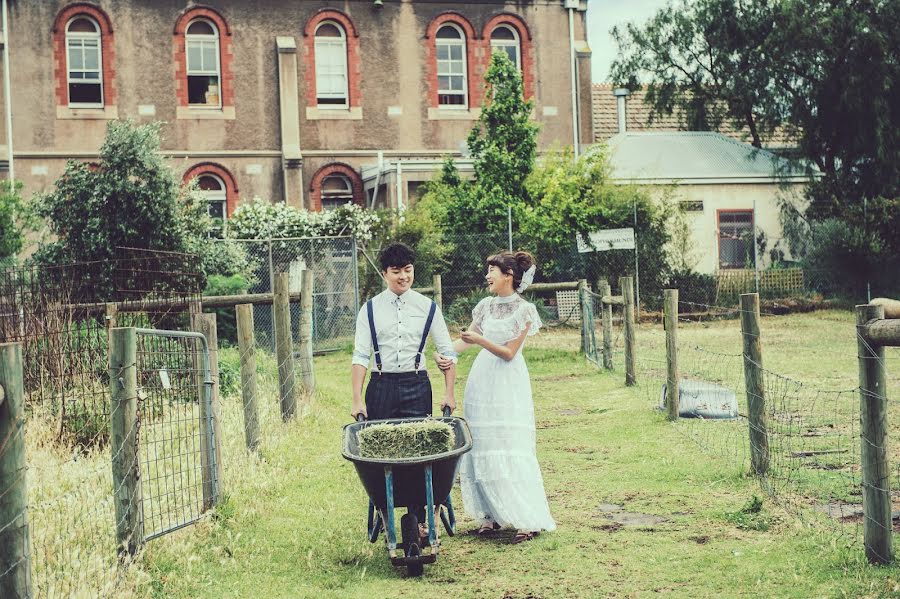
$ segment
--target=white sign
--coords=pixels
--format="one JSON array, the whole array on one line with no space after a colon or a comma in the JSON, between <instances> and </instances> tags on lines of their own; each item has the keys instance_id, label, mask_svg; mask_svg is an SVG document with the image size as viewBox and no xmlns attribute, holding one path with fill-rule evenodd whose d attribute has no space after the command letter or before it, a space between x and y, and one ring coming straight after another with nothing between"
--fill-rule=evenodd
<instances>
[{"instance_id":1,"label":"white sign","mask_svg":"<svg viewBox=\"0 0 900 599\"><path fill-rule=\"evenodd\" d=\"M631 250L635 249L635 245L634 232L633 228L622 228L597 231L589 234L589 243L585 240L581 234L578 234L576 240L579 253L585 253L595 251L624 250Z\"/></svg>"},{"instance_id":2,"label":"white sign","mask_svg":"<svg viewBox=\"0 0 900 599\"><path fill-rule=\"evenodd\" d=\"M167 390L171 389L171 383L169 375L166 369L159 369L159 375L160 379L163 389Z\"/></svg>"}]
</instances>

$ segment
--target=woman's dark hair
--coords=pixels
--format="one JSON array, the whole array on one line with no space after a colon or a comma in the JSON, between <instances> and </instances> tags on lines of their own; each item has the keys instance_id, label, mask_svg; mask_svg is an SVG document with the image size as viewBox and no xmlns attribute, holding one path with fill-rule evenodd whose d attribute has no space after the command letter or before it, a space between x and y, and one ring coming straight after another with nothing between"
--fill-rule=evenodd
<instances>
[{"instance_id":1,"label":"woman's dark hair","mask_svg":"<svg viewBox=\"0 0 900 599\"><path fill-rule=\"evenodd\" d=\"M390 268L402 268L415 263L415 252L403 243L392 243L383 249L379 256L379 261L383 272L385 272Z\"/></svg>"},{"instance_id":2,"label":"woman's dark hair","mask_svg":"<svg viewBox=\"0 0 900 599\"><path fill-rule=\"evenodd\" d=\"M536 263L534 258L530 253L522 251L515 252L507 251L502 251L498 253L490 256L486 260L487 266L494 266L501 270L504 274L509 274L513 276L513 288L517 289L526 270Z\"/></svg>"}]
</instances>

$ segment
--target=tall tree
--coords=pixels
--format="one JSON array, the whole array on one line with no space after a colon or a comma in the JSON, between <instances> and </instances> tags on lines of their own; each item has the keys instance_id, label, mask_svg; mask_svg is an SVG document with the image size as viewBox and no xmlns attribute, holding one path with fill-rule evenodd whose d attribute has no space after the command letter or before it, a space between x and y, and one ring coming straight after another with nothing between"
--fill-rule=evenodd
<instances>
[{"instance_id":1,"label":"tall tree","mask_svg":"<svg viewBox=\"0 0 900 599\"><path fill-rule=\"evenodd\" d=\"M873 237L871 246L900 254L900 100L900 35L900 2L893 0L680 0L664 8L643 25L632 25L612 31L620 43L620 54L612 69L616 81L632 86L646 84L654 114L669 114L678 109L688 116L690 129L717 129L726 119L735 125L746 125L757 148L769 133L782 126L794 135L800 156L818 167L819 175L809 186L807 220L839 219Z\"/></svg>"}]
</instances>

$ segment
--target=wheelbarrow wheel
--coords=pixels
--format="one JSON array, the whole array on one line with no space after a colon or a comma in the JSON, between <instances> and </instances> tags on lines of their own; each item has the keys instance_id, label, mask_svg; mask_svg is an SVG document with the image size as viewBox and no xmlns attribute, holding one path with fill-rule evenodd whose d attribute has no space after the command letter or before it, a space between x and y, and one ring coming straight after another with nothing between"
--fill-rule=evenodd
<instances>
[{"instance_id":1,"label":"wheelbarrow wheel","mask_svg":"<svg viewBox=\"0 0 900 599\"><path fill-rule=\"evenodd\" d=\"M419 546L419 534L418 521L416 515L411 513L407 513L401 517L401 532L406 558L417 558L421 556L421 550ZM407 561L407 574L411 577L417 577L422 575L424 570L424 564L418 561Z\"/></svg>"}]
</instances>

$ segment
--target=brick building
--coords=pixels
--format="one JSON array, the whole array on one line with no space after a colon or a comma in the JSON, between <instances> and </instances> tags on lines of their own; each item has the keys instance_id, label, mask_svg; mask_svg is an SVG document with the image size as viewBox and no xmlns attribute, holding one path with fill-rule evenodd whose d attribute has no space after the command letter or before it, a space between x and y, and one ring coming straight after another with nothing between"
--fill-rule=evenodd
<instances>
[{"instance_id":1,"label":"brick building","mask_svg":"<svg viewBox=\"0 0 900 599\"><path fill-rule=\"evenodd\" d=\"M97 0L93 2L6 0L9 27L0 40L9 62L11 102L0 102L4 116L11 110L13 169L28 194L50 187L69 159L90 161L96 156L109 119L163 120L164 151L184 179L198 177L215 213L230 214L240 202L255 197L320 210L351 200L362 205L401 206L415 200L417 184L430 178L445 154L459 155L483 99L483 77L492 51L506 52L522 70L526 96L535 98L534 118L541 123L539 148L592 142L590 63L585 27L586 0L548 0L444 2L428 0L257 1L211 0L204 4L174 0ZM10 149L5 118L0 125L0 176L9 176Z\"/></svg>"}]
</instances>

